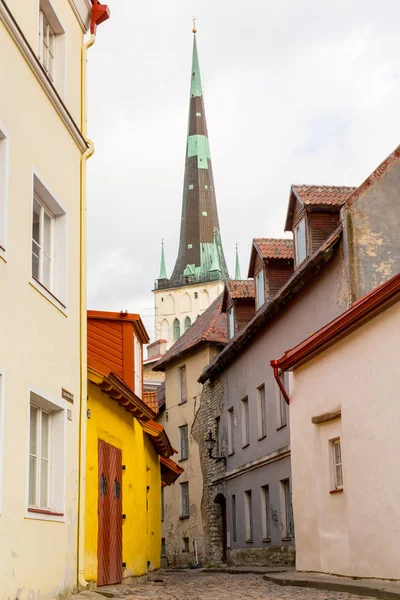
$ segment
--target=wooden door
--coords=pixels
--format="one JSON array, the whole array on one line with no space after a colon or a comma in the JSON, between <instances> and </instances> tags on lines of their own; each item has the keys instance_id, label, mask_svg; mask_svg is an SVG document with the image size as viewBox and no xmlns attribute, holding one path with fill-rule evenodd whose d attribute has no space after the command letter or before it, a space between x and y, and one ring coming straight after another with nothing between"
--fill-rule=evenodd
<instances>
[{"instance_id":1,"label":"wooden door","mask_svg":"<svg viewBox=\"0 0 400 600\"><path fill-rule=\"evenodd\" d=\"M98 577L97 582L98 586L120 583L122 579L122 451L103 441L98 440L98 476L99 480L98 499Z\"/></svg>"}]
</instances>

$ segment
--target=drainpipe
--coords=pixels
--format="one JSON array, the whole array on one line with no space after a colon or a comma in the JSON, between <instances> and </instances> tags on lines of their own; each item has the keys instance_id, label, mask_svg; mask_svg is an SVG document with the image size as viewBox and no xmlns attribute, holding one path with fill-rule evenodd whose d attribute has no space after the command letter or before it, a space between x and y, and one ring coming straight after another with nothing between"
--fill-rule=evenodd
<instances>
[{"instance_id":1,"label":"drainpipe","mask_svg":"<svg viewBox=\"0 0 400 600\"><path fill-rule=\"evenodd\" d=\"M87 51L95 42L95 36L93 32L89 39L83 46L81 64L81 131L89 147L81 157L80 176L80 372L80 405L79 428L79 471L78 494L78 546L77 550L78 562L78 589L86 589L89 585L84 576L85 528L86 476L86 431L87 409L87 307L86 284L86 214L87 210L86 197L86 162L94 153L94 146L92 141L86 137L87 129L86 89L87 79Z\"/></svg>"},{"instance_id":2,"label":"drainpipe","mask_svg":"<svg viewBox=\"0 0 400 600\"><path fill-rule=\"evenodd\" d=\"M271 360L270 363L271 367L273 368L274 374L275 379L284 398L288 406L289 404L290 406L290 399L280 378L279 373L279 361L275 360Z\"/></svg>"}]
</instances>

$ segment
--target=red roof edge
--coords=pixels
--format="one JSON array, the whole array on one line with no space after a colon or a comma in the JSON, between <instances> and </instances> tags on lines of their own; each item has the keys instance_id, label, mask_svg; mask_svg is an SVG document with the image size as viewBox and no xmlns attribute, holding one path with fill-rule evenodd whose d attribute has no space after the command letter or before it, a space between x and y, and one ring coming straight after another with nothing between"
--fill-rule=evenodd
<instances>
[{"instance_id":1,"label":"red roof edge","mask_svg":"<svg viewBox=\"0 0 400 600\"><path fill-rule=\"evenodd\" d=\"M323 327L311 336L290 350L286 351L279 359L271 361L271 366L283 370L296 369L337 342L393 304L400 300L400 273L373 290L353 304L353 306Z\"/></svg>"}]
</instances>

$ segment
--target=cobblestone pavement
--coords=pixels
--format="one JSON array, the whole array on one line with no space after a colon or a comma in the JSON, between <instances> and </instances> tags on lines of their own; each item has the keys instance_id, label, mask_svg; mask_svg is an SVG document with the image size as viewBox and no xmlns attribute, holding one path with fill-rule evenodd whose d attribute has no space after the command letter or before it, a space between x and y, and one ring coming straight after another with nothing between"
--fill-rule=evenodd
<instances>
[{"instance_id":1,"label":"cobblestone pavement","mask_svg":"<svg viewBox=\"0 0 400 600\"><path fill-rule=\"evenodd\" d=\"M173 573L169 572L153 576L154 580L147 583L116 586L112 586L99 589L103 591L113 592L114 598L120 598L128 600L361 600L366 597L339 592L332 592L296 587L283 587L264 580L261 575L249 574L234 575L230 574L189 571Z\"/></svg>"}]
</instances>

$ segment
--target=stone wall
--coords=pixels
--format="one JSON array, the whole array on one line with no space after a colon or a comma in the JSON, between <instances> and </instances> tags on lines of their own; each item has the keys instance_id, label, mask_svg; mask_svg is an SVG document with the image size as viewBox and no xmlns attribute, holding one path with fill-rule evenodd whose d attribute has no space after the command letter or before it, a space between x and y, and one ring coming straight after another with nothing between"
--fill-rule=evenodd
<instances>
[{"instance_id":1,"label":"stone wall","mask_svg":"<svg viewBox=\"0 0 400 600\"><path fill-rule=\"evenodd\" d=\"M229 550L228 560L229 565L240 566L245 566L292 567L295 565L295 550L294 546L283 546L279 548L256 548L234 549Z\"/></svg>"}]
</instances>

